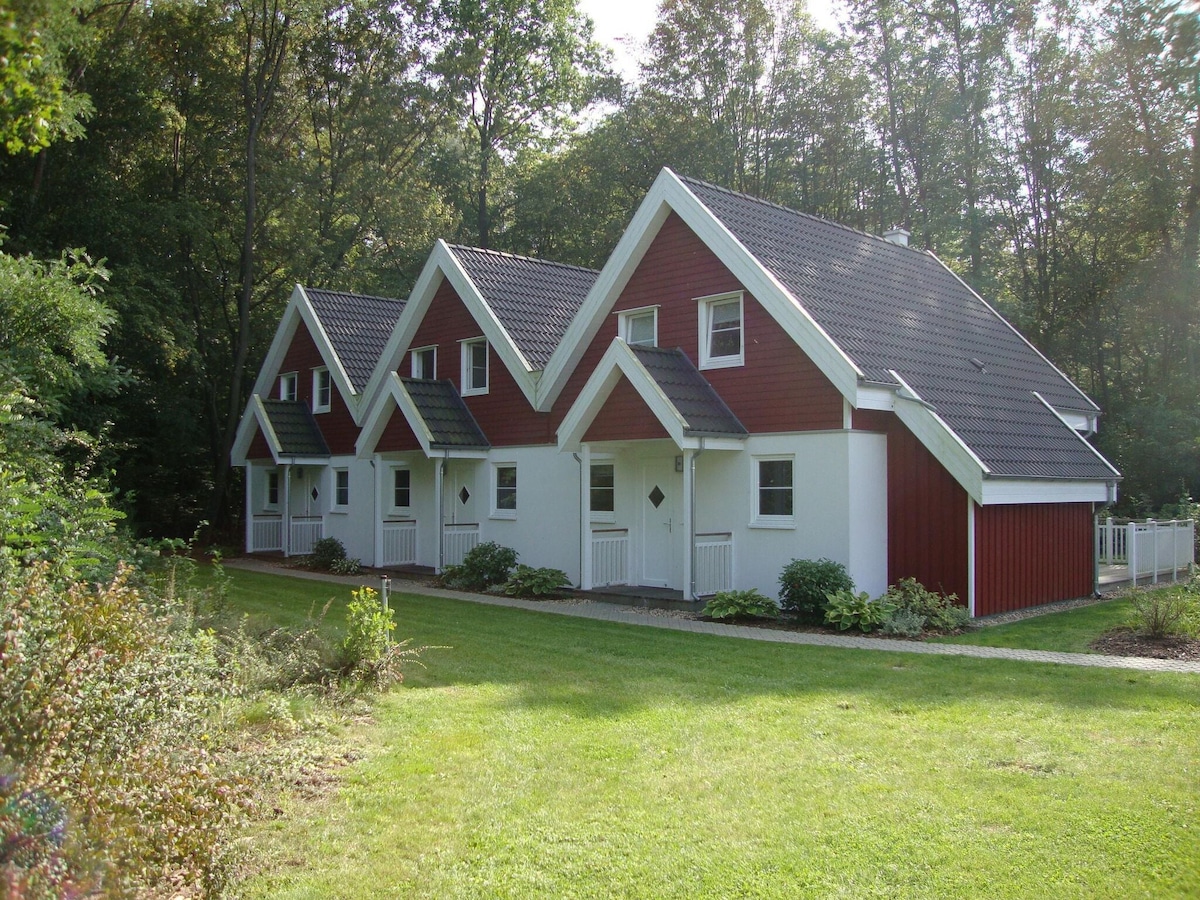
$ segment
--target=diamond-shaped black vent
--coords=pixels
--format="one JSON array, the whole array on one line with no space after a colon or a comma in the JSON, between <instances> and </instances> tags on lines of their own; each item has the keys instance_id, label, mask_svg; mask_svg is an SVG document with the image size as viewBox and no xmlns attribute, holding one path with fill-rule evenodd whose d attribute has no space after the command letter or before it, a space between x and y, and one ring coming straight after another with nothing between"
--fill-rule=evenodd
<instances>
[{"instance_id":1,"label":"diamond-shaped black vent","mask_svg":"<svg viewBox=\"0 0 1200 900\"><path fill-rule=\"evenodd\" d=\"M465 505L471 496L469 492L465 486L460 490L458 496L461 503Z\"/></svg>"},{"instance_id":2,"label":"diamond-shaped black vent","mask_svg":"<svg viewBox=\"0 0 1200 900\"><path fill-rule=\"evenodd\" d=\"M659 507L665 498L665 496L659 487L655 486L647 497L656 509Z\"/></svg>"},{"instance_id":3,"label":"diamond-shaped black vent","mask_svg":"<svg viewBox=\"0 0 1200 900\"><path fill-rule=\"evenodd\" d=\"M319 498L319 493L316 487L314 486L311 492L311 495L314 502Z\"/></svg>"}]
</instances>

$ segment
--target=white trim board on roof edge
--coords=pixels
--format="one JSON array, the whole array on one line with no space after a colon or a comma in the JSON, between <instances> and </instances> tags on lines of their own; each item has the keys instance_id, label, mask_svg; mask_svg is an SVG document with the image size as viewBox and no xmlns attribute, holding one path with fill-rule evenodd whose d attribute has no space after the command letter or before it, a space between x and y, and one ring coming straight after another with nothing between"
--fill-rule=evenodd
<instances>
[{"instance_id":1,"label":"white trim board on roof edge","mask_svg":"<svg viewBox=\"0 0 1200 900\"><path fill-rule=\"evenodd\" d=\"M232 466L245 466L249 463L247 456L252 443L255 428L261 431L276 464L327 465L330 457L286 456L281 453L280 443L264 407L261 396L256 393L249 400L238 427L230 455Z\"/></svg>"},{"instance_id":2,"label":"white trim board on roof edge","mask_svg":"<svg viewBox=\"0 0 1200 900\"><path fill-rule=\"evenodd\" d=\"M394 400L395 407L404 417L427 458L486 458L489 451L476 449L457 449L451 450L432 448L433 437L399 375L393 371L385 385L385 392L373 407L355 445L356 456L360 459L369 459L376 451L376 447L393 411L386 401Z\"/></svg>"}]
</instances>

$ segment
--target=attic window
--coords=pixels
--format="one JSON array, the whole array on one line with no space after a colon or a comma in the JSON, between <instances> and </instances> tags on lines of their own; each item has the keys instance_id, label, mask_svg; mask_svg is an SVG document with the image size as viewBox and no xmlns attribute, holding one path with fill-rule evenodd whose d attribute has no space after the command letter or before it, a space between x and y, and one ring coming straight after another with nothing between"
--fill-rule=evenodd
<instances>
[{"instance_id":1,"label":"attic window","mask_svg":"<svg viewBox=\"0 0 1200 900\"><path fill-rule=\"evenodd\" d=\"M465 396L485 394L488 392L488 346L486 338L477 338L461 342L462 363L461 372L461 394Z\"/></svg>"},{"instance_id":2,"label":"attic window","mask_svg":"<svg viewBox=\"0 0 1200 900\"><path fill-rule=\"evenodd\" d=\"M327 368L318 368L313 370L313 413L319 413L328 412L331 407L331 384L330 373Z\"/></svg>"},{"instance_id":3,"label":"attic window","mask_svg":"<svg viewBox=\"0 0 1200 900\"><path fill-rule=\"evenodd\" d=\"M651 307L622 312L619 317L619 334L629 346L636 346L657 347L657 307Z\"/></svg>"},{"instance_id":4,"label":"attic window","mask_svg":"<svg viewBox=\"0 0 1200 900\"><path fill-rule=\"evenodd\" d=\"M698 300L699 323L700 369L740 366L744 364L743 343L743 296L740 292L702 298Z\"/></svg>"},{"instance_id":5,"label":"attic window","mask_svg":"<svg viewBox=\"0 0 1200 900\"><path fill-rule=\"evenodd\" d=\"M295 401L297 397L297 386L298 380L296 372L280 375L279 392L279 399L286 401Z\"/></svg>"},{"instance_id":6,"label":"attic window","mask_svg":"<svg viewBox=\"0 0 1200 900\"><path fill-rule=\"evenodd\" d=\"M431 380L436 378L436 346L412 349L411 368L411 374L413 378Z\"/></svg>"}]
</instances>

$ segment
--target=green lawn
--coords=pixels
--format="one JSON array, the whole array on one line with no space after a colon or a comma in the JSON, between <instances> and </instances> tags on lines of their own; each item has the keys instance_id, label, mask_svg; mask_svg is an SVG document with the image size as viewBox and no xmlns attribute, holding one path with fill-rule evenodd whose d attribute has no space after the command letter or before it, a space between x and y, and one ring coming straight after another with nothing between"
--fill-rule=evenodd
<instances>
[{"instance_id":1,"label":"green lawn","mask_svg":"<svg viewBox=\"0 0 1200 900\"><path fill-rule=\"evenodd\" d=\"M1033 617L1009 624L986 627L978 631L952 637L934 639L938 642L1068 652L1092 652L1089 645L1104 632L1127 621L1131 613L1130 600L1118 599L1076 609Z\"/></svg>"},{"instance_id":2,"label":"green lawn","mask_svg":"<svg viewBox=\"0 0 1200 900\"><path fill-rule=\"evenodd\" d=\"M360 736L365 754L328 797L290 801L283 817L260 825L250 841L264 869L240 887L250 897L608 898L783 897L1200 897L1200 677L777 645L625 626L413 596L398 602L399 635L451 649L430 650L404 686L384 697ZM337 587L234 573L234 602L261 609L268 585L284 619L296 619Z\"/></svg>"}]
</instances>

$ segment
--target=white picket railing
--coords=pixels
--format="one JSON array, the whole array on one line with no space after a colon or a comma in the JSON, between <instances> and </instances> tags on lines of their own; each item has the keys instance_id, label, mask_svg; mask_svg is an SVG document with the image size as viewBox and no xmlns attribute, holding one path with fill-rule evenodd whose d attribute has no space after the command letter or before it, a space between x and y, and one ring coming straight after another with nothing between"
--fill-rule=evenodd
<instances>
[{"instance_id":1,"label":"white picket railing","mask_svg":"<svg viewBox=\"0 0 1200 900\"><path fill-rule=\"evenodd\" d=\"M417 524L415 520L383 522L383 566L415 565L417 557Z\"/></svg>"},{"instance_id":2,"label":"white picket railing","mask_svg":"<svg viewBox=\"0 0 1200 900\"><path fill-rule=\"evenodd\" d=\"M300 556L310 554L315 543L323 537L323 521L321 517L313 517L293 517L290 524L290 539L288 551L290 555Z\"/></svg>"},{"instance_id":3,"label":"white picket railing","mask_svg":"<svg viewBox=\"0 0 1200 900\"><path fill-rule=\"evenodd\" d=\"M447 524L443 526L443 565L457 565L461 564L467 553L479 544L479 526L476 522L469 524Z\"/></svg>"},{"instance_id":4,"label":"white picket railing","mask_svg":"<svg viewBox=\"0 0 1200 900\"><path fill-rule=\"evenodd\" d=\"M733 583L733 537L731 533L696 534L694 567L695 587L696 595L701 597L732 589Z\"/></svg>"},{"instance_id":5,"label":"white picket railing","mask_svg":"<svg viewBox=\"0 0 1200 900\"><path fill-rule=\"evenodd\" d=\"M1135 585L1140 577L1151 577L1153 583L1157 583L1160 575L1170 574L1172 581L1177 581L1180 569L1186 569L1194 563L1195 521L1190 519L1165 522L1150 520L1143 522L1131 522L1124 526L1126 555L1130 578Z\"/></svg>"},{"instance_id":6,"label":"white picket railing","mask_svg":"<svg viewBox=\"0 0 1200 900\"><path fill-rule=\"evenodd\" d=\"M592 531L592 582L595 587L629 584L629 534L628 529L598 529Z\"/></svg>"},{"instance_id":7,"label":"white picket railing","mask_svg":"<svg viewBox=\"0 0 1200 900\"><path fill-rule=\"evenodd\" d=\"M1128 558L1127 521L1116 521L1111 516L1097 523L1097 551L1099 563L1103 565L1125 565Z\"/></svg>"},{"instance_id":8,"label":"white picket railing","mask_svg":"<svg viewBox=\"0 0 1200 900\"><path fill-rule=\"evenodd\" d=\"M250 544L247 548L247 552L282 551L283 527L281 516L256 516L252 517Z\"/></svg>"}]
</instances>

